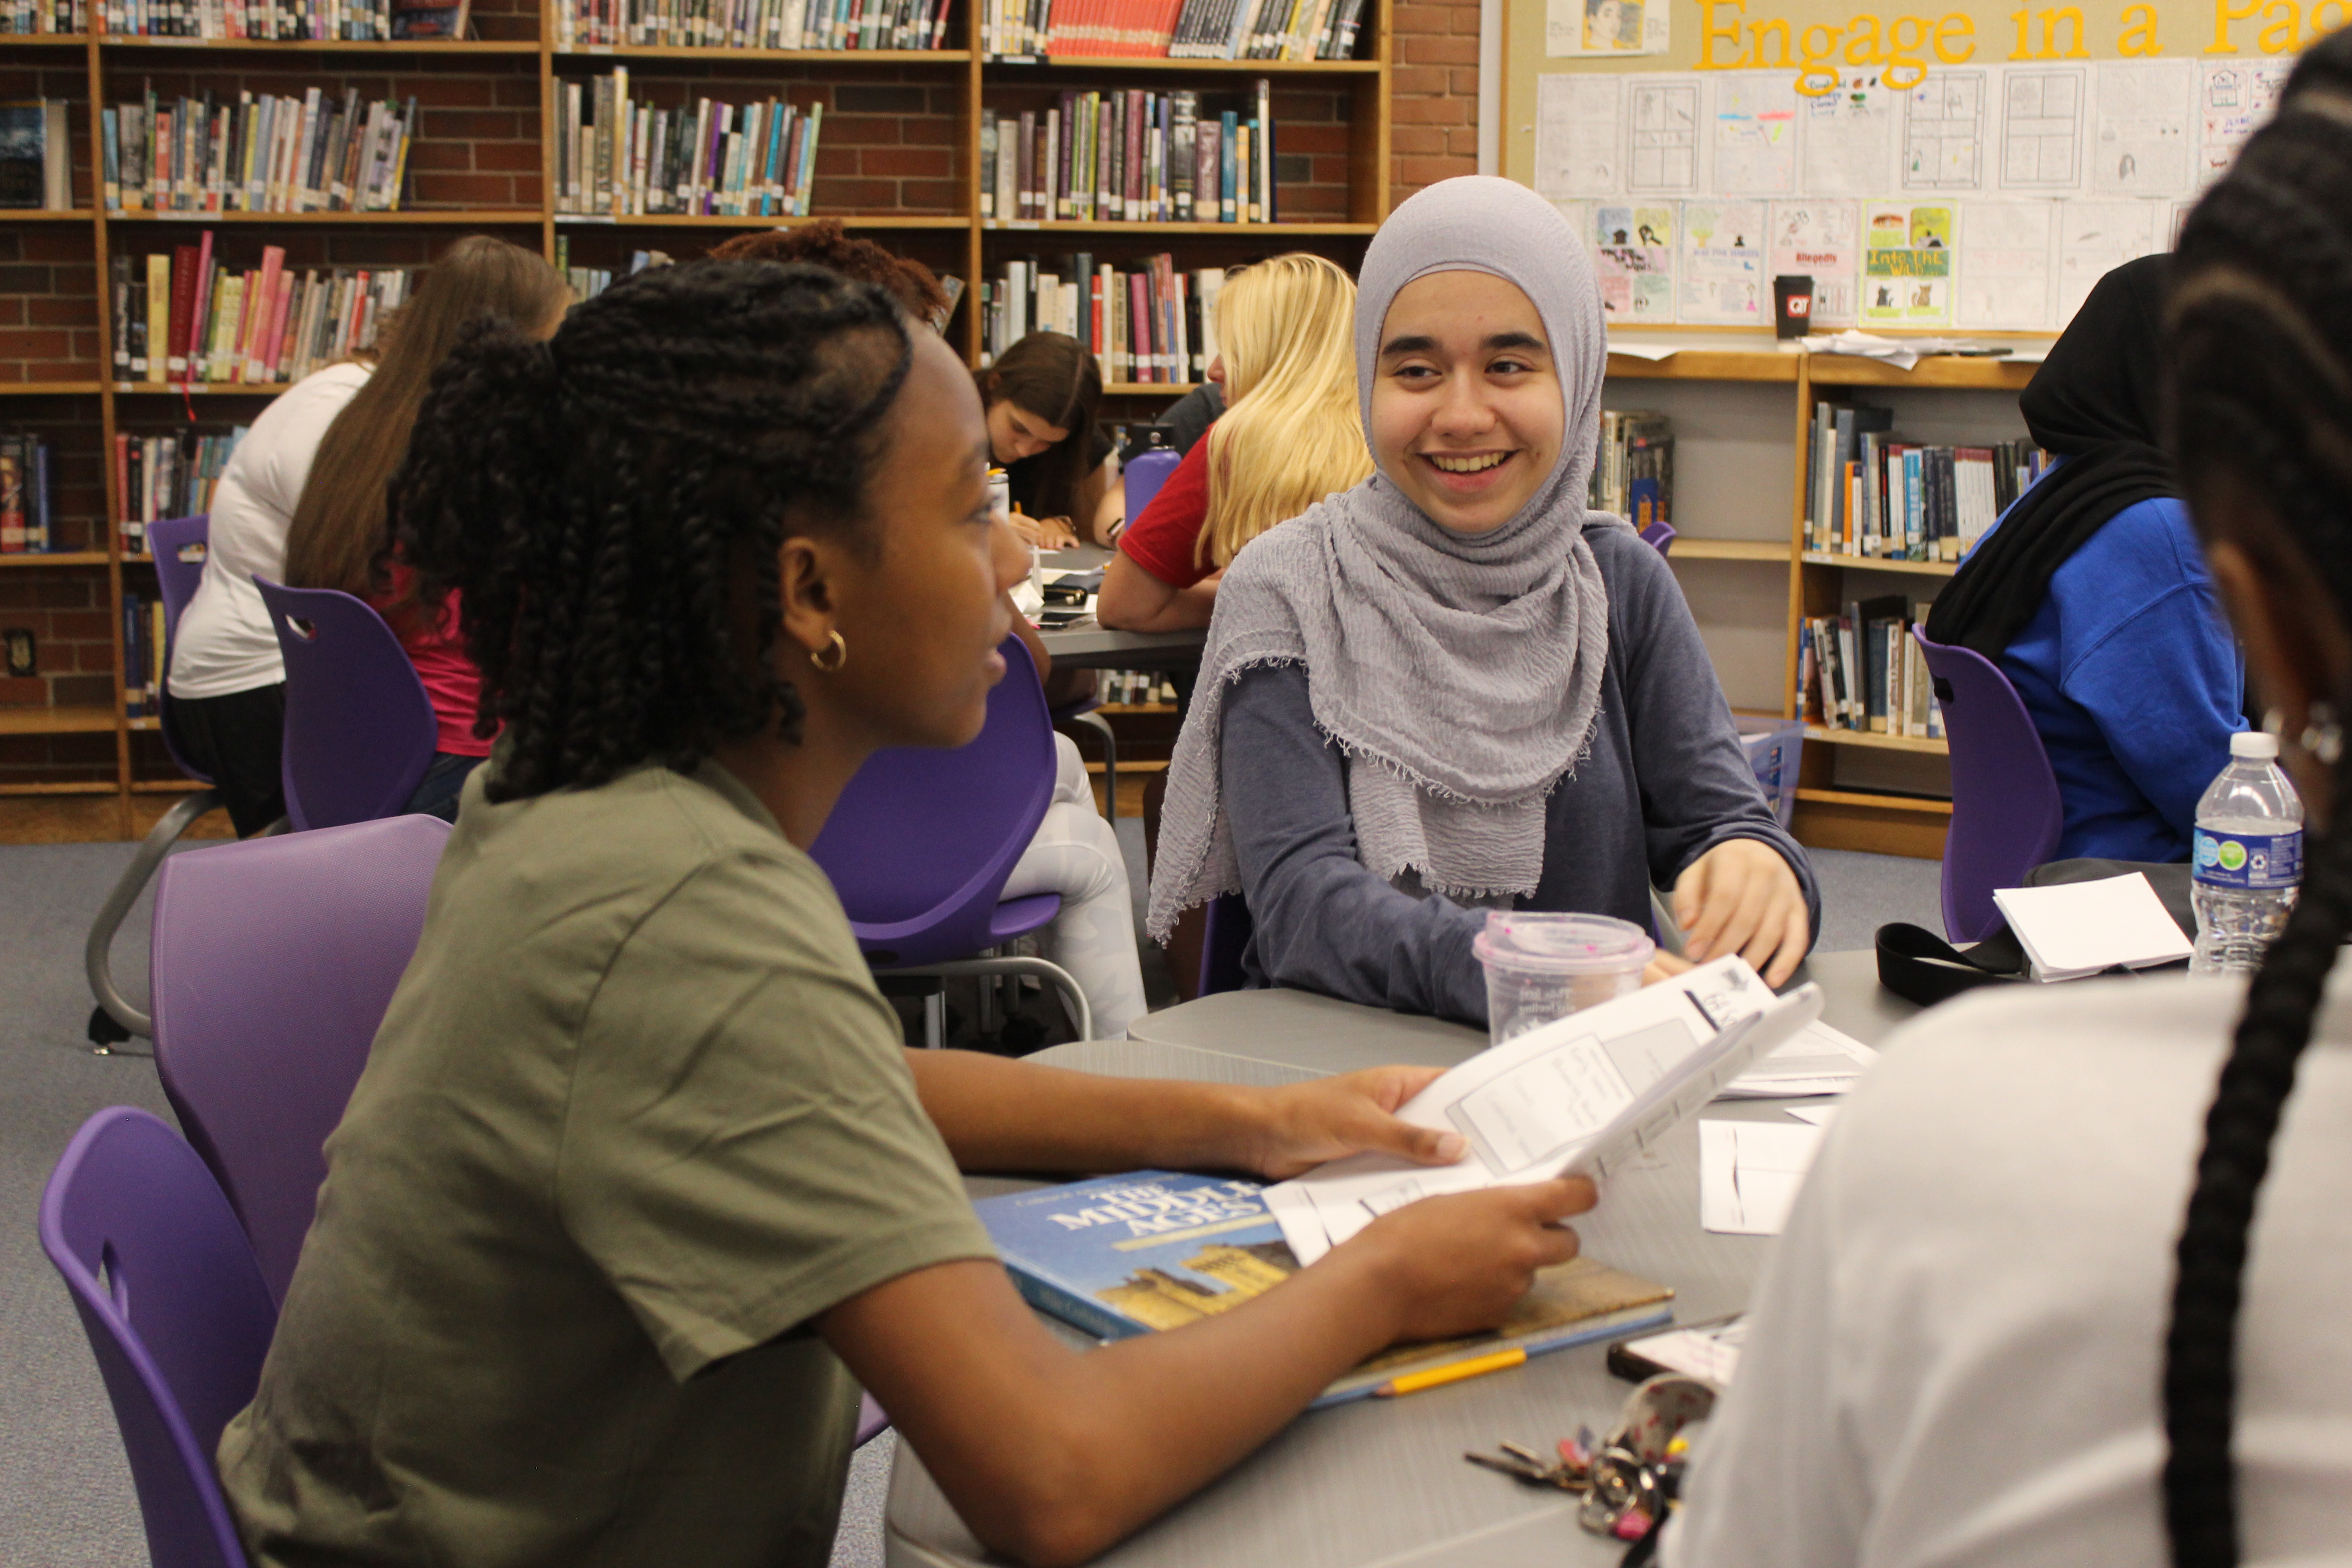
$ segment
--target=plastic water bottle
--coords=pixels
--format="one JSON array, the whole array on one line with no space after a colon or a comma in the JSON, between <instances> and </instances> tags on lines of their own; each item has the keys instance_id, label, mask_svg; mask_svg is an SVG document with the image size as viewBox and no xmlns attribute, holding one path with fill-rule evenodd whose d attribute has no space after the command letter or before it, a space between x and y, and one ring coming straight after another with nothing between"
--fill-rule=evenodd
<instances>
[{"instance_id":1,"label":"plastic water bottle","mask_svg":"<svg viewBox=\"0 0 2352 1568\"><path fill-rule=\"evenodd\" d=\"M2190 967L2193 973L2250 973L2260 964L2265 949L2279 934L2294 902L2302 873L2304 809L2290 779L2277 763L2277 738L2259 731L2232 735L2231 762L2198 802L2193 839L2193 905L2199 929Z\"/></svg>"}]
</instances>

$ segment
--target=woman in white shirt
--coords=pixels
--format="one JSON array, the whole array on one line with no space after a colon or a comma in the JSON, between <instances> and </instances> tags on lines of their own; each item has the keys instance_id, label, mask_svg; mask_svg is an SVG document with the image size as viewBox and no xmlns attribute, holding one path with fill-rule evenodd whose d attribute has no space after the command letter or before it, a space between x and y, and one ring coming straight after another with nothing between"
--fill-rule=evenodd
<instances>
[{"instance_id":1,"label":"woman in white shirt","mask_svg":"<svg viewBox=\"0 0 2352 1568\"><path fill-rule=\"evenodd\" d=\"M1692 1568L1872 1568L2352 1563L2352 984L2327 984L2352 921L2352 828L2335 819L2352 668L2352 33L2317 44L2292 77L2277 114L2189 218L2178 247L2164 331L2172 450L2210 563L2314 826L2300 903L2253 983L2167 977L2013 990L1942 1008L1897 1038L1832 1133L1759 1284L1739 1374L1698 1448L1683 1512L1663 1537L1665 1562Z\"/></svg>"}]
</instances>

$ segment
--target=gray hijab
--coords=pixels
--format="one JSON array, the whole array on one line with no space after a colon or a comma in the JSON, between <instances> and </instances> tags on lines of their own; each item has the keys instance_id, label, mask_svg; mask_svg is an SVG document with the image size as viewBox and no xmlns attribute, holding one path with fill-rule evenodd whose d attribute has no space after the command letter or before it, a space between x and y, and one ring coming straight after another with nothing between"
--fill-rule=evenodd
<instances>
[{"instance_id":1,"label":"gray hijab","mask_svg":"<svg viewBox=\"0 0 2352 1568\"><path fill-rule=\"evenodd\" d=\"M1547 796L1581 755L1596 721L1608 642L1606 590L1583 530L1622 521L1584 508L1597 442L1606 347L1601 308L1584 247L1568 221L1525 185L1475 175L1428 186L1393 211L1367 249L1354 324L1360 398L1367 430L1381 332L1394 296L1420 276L1454 269L1487 273L1515 284L1533 301L1550 343L1567 415L1563 445L1548 479L1518 514L1488 534L1460 534L1432 521L1381 472L1249 542L1222 579L1194 700L1171 763L1148 926L1163 942L1182 910L1242 887L1218 783L1222 695L1244 671L1270 664L1306 667L1315 723L1349 757L1349 799L1362 864L1385 881L1473 902L1503 902L1535 890L1542 870Z\"/></svg>"}]
</instances>

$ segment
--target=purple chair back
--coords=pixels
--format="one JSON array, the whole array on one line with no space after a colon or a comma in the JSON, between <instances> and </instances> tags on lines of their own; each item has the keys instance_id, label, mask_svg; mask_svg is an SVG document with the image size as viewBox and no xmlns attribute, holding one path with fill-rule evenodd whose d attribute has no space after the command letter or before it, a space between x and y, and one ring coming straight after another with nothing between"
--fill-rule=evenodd
<instances>
[{"instance_id":1,"label":"purple chair back","mask_svg":"<svg viewBox=\"0 0 2352 1568\"><path fill-rule=\"evenodd\" d=\"M1241 894L1228 893L1218 896L1207 906L1197 993L1200 997L1244 988L1245 978L1242 957L1254 931L1254 921Z\"/></svg>"},{"instance_id":2,"label":"purple chair back","mask_svg":"<svg viewBox=\"0 0 2352 1568\"><path fill-rule=\"evenodd\" d=\"M233 1213L197 1154L157 1117L138 1109L115 1106L94 1114L73 1137L43 1191L38 1224L43 1248L64 1279L96 1357L125 1447L154 1568L246 1568L247 1561L215 1471L213 1456L224 1426L253 1397L275 1322L276 1311Z\"/></svg>"},{"instance_id":3,"label":"purple chair back","mask_svg":"<svg viewBox=\"0 0 2352 1568\"><path fill-rule=\"evenodd\" d=\"M190 517L159 521L147 524L146 536L152 554L165 620L165 645L163 664L167 687L172 647L175 646L177 622L201 580L205 563L201 554L193 562L182 559L182 551L192 546L208 546L208 513ZM191 765L177 750L170 726L162 730L164 746L181 773L208 784L214 780Z\"/></svg>"},{"instance_id":4,"label":"purple chair back","mask_svg":"<svg viewBox=\"0 0 2352 1568\"><path fill-rule=\"evenodd\" d=\"M426 816L405 816L313 832L272 837L185 852L166 860L157 879L152 949L153 1035L158 1072L173 1110L241 1220L272 1300L284 1300L326 1171L322 1144L339 1122L395 987L415 951L448 826Z\"/></svg>"},{"instance_id":5,"label":"purple chair back","mask_svg":"<svg viewBox=\"0 0 2352 1568\"><path fill-rule=\"evenodd\" d=\"M1914 631L1934 680L1948 744L1954 810L1942 866L1942 906L1947 935L1954 942L1979 942L2004 923L1991 896L1996 889L2021 887L2025 872L2051 858L2064 822L2062 798L2043 743L2013 685L1997 667L1971 649L1935 643Z\"/></svg>"},{"instance_id":6,"label":"purple chair back","mask_svg":"<svg viewBox=\"0 0 2352 1568\"><path fill-rule=\"evenodd\" d=\"M874 753L849 784L810 852L834 883L868 961L879 967L908 967L968 958L1041 922L1059 907L1053 894L998 904L1003 889L1050 805L1057 772L1051 722L1034 663L1016 637L1001 645L1008 671L989 695L987 719L979 738L958 749L892 748Z\"/></svg>"},{"instance_id":7,"label":"purple chair back","mask_svg":"<svg viewBox=\"0 0 2352 1568\"><path fill-rule=\"evenodd\" d=\"M387 817L401 811L434 760L438 734L429 699L404 648L379 615L358 598L332 590L291 589L257 576L254 580L269 612L284 659L287 681L282 778L289 824L299 831Z\"/></svg>"},{"instance_id":8,"label":"purple chair back","mask_svg":"<svg viewBox=\"0 0 2352 1568\"><path fill-rule=\"evenodd\" d=\"M1677 533L1670 523L1661 521L1650 524L1639 530L1639 537L1654 548L1662 557L1667 556Z\"/></svg>"},{"instance_id":9,"label":"purple chair back","mask_svg":"<svg viewBox=\"0 0 2352 1568\"><path fill-rule=\"evenodd\" d=\"M1139 454L1125 467L1123 477L1124 517L1130 525L1156 496L1181 460L1181 455L1167 448L1156 448Z\"/></svg>"}]
</instances>

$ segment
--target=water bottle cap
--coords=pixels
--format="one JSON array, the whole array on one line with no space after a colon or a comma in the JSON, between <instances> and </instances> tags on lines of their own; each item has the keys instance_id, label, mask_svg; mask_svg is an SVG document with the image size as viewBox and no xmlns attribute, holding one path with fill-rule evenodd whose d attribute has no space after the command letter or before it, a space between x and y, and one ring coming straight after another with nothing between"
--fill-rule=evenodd
<instances>
[{"instance_id":1,"label":"water bottle cap","mask_svg":"<svg viewBox=\"0 0 2352 1568\"><path fill-rule=\"evenodd\" d=\"M2231 741L2231 753L2233 759L2273 760L2277 757L2279 749L2277 738L2264 731L2250 730L2234 733Z\"/></svg>"}]
</instances>

